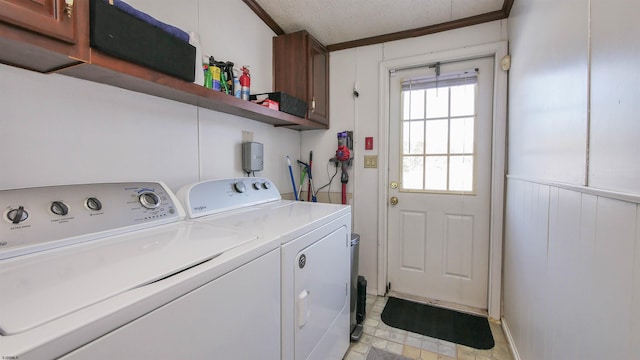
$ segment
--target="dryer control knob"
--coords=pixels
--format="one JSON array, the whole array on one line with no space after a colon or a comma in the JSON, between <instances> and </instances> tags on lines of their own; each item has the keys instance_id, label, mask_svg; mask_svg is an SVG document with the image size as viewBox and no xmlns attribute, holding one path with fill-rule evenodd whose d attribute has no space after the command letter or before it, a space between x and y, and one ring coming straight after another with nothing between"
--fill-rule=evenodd
<instances>
[{"instance_id":1,"label":"dryer control knob","mask_svg":"<svg viewBox=\"0 0 640 360\"><path fill-rule=\"evenodd\" d=\"M99 211L102 209L102 205L98 198L93 197L89 197L85 202L86 207L91 210L98 211Z\"/></svg>"},{"instance_id":2,"label":"dryer control knob","mask_svg":"<svg viewBox=\"0 0 640 360\"><path fill-rule=\"evenodd\" d=\"M19 206L17 209L13 209L8 212L7 215L8 220L12 222L14 224L18 224L21 222L25 221L28 217L28 213L24 208L23 206Z\"/></svg>"},{"instance_id":3,"label":"dryer control knob","mask_svg":"<svg viewBox=\"0 0 640 360\"><path fill-rule=\"evenodd\" d=\"M155 209L159 207L161 202L161 201L158 195L152 192L143 192L143 193L139 195L139 201L142 206L148 209Z\"/></svg>"},{"instance_id":4,"label":"dryer control knob","mask_svg":"<svg viewBox=\"0 0 640 360\"><path fill-rule=\"evenodd\" d=\"M261 184L257 182L253 183L253 188L256 190L260 190L261 188Z\"/></svg>"},{"instance_id":5,"label":"dryer control knob","mask_svg":"<svg viewBox=\"0 0 640 360\"><path fill-rule=\"evenodd\" d=\"M234 184L233 186L235 191L239 193L243 193L246 191L246 187L244 183L245 182L239 181L235 183Z\"/></svg>"},{"instance_id":6,"label":"dryer control knob","mask_svg":"<svg viewBox=\"0 0 640 360\"><path fill-rule=\"evenodd\" d=\"M61 201L53 201L51 204L50 209L52 213L58 215L62 216L66 216L68 214L69 210L68 205Z\"/></svg>"},{"instance_id":7,"label":"dryer control knob","mask_svg":"<svg viewBox=\"0 0 640 360\"><path fill-rule=\"evenodd\" d=\"M267 181L265 181L262 185L264 189L268 189L271 188L271 184Z\"/></svg>"}]
</instances>

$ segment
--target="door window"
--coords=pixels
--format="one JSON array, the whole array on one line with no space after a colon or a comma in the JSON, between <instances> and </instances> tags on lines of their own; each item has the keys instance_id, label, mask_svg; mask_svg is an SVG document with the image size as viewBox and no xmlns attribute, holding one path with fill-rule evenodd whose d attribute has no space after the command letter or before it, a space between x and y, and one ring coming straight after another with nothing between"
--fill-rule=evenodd
<instances>
[{"instance_id":1,"label":"door window","mask_svg":"<svg viewBox=\"0 0 640 360\"><path fill-rule=\"evenodd\" d=\"M470 193L475 193L475 144L477 81L477 69L458 73L419 78L409 78L402 81L401 102L402 106L401 189L408 191Z\"/></svg>"}]
</instances>

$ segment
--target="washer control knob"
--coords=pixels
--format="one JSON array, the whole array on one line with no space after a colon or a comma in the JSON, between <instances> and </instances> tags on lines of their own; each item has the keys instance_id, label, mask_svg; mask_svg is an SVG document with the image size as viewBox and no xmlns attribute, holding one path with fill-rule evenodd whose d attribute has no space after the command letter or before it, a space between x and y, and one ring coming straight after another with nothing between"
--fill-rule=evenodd
<instances>
[{"instance_id":1,"label":"washer control knob","mask_svg":"<svg viewBox=\"0 0 640 360\"><path fill-rule=\"evenodd\" d=\"M145 208L150 209L155 209L159 207L161 203L161 201L159 197L156 193L148 191L144 192L139 195L139 201L141 205Z\"/></svg>"},{"instance_id":2,"label":"washer control knob","mask_svg":"<svg viewBox=\"0 0 640 360\"><path fill-rule=\"evenodd\" d=\"M68 205L61 201L53 201L51 204L50 209L52 213L61 216L65 216L68 214L69 210Z\"/></svg>"},{"instance_id":3,"label":"washer control knob","mask_svg":"<svg viewBox=\"0 0 640 360\"><path fill-rule=\"evenodd\" d=\"M19 206L17 209L13 209L8 212L7 215L8 220L9 220L14 224L18 224L21 222L25 221L28 217L28 213L24 208L23 206Z\"/></svg>"},{"instance_id":4,"label":"washer control knob","mask_svg":"<svg viewBox=\"0 0 640 360\"><path fill-rule=\"evenodd\" d=\"M262 184L263 188L266 189L270 189L271 187L271 186L270 182L266 181L263 183Z\"/></svg>"},{"instance_id":5,"label":"washer control knob","mask_svg":"<svg viewBox=\"0 0 640 360\"><path fill-rule=\"evenodd\" d=\"M261 184L258 182L254 182L253 184L253 188L256 190L260 190L261 188Z\"/></svg>"},{"instance_id":6,"label":"washer control knob","mask_svg":"<svg viewBox=\"0 0 640 360\"><path fill-rule=\"evenodd\" d=\"M233 186L235 191L239 193L243 193L246 191L246 187L244 183L245 182L239 181L235 183L234 184Z\"/></svg>"},{"instance_id":7,"label":"washer control knob","mask_svg":"<svg viewBox=\"0 0 640 360\"><path fill-rule=\"evenodd\" d=\"M95 211L99 211L102 210L102 205L98 198L93 197L89 197L85 202L86 207L91 210Z\"/></svg>"}]
</instances>

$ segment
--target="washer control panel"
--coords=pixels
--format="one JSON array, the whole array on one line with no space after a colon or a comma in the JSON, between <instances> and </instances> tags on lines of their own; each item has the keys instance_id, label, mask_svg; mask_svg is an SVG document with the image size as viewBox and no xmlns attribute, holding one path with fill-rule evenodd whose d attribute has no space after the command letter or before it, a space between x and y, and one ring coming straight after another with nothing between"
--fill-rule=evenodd
<instances>
[{"instance_id":1,"label":"washer control panel","mask_svg":"<svg viewBox=\"0 0 640 360\"><path fill-rule=\"evenodd\" d=\"M179 190L177 195L185 207L188 218L195 218L234 209L260 204L273 201L281 200L281 196L275 185L269 180L265 178L251 177L237 178L205 181L187 186Z\"/></svg>"},{"instance_id":2,"label":"washer control panel","mask_svg":"<svg viewBox=\"0 0 640 360\"><path fill-rule=\"evenodd\" d=\"M114 234L163 224L180 220L184 214L169 189L162 183L148 182L85 184L5 190L0 190L0 259L11 257L102 237Z\"/></svg>"}]
</instances>

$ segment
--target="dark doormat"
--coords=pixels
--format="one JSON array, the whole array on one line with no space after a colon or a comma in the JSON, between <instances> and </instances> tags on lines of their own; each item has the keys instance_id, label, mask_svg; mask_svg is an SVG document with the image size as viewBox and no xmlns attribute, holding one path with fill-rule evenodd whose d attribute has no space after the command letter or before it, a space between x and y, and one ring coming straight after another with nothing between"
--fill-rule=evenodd
<instances>
[{"instance_id":1,"label":"dark doormat","mask_svg":"<svg viewBox=\"0 0 640 360\"><path fill-rule=\"evenodd\" d=\"M411 360L403 356L392 353L389 352L384 350L373 347L371 347L369 352L366 358L366 360Z\"/></svg>"},{"instance_id":2,"label":"dark doormat","mask_svg":"<svg viewBox=\"0 0 640 360\"><path fill-rule=\"evenodd\" d=\"M381 316L382 321L389 326L467 346L478 349L492 349L495 344L487 318L462 313L393 297L389 297Z\"/></svg>"}]
</instances>

